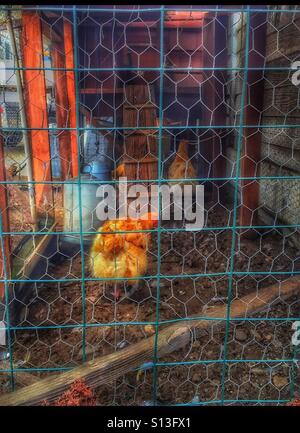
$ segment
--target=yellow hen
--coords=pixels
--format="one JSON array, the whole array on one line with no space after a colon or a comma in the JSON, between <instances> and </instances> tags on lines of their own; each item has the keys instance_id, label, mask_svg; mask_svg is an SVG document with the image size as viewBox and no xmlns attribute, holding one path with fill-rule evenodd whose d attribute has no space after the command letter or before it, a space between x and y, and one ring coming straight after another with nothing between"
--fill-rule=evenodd
<instances>
[{"instance_id":1,"label":"yellow hen","mask_svg":"<svg viewBox=\"0 0 300 433\"><path fill-rule=\"evenodd\" d=\"M129 218L125 219L108 220L103 224L95 238L90 253L89 262L91 271L94 277L107 279L116 278L126 279L130 278L129 284L133 286L138 284L138 277L145 275L148 265L147 248L150 237L150 233L140 232L132 232L139 230L150 230L157 225L157 215L149 213L138 219L133 219ZM116 298L119 298L119 292L115 291Z\"/></svg>"}]
</instances>

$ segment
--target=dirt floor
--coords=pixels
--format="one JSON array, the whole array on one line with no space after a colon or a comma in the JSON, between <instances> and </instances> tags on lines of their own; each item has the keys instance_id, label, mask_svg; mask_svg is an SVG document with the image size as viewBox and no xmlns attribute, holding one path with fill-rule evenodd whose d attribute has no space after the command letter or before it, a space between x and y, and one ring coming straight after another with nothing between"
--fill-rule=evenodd
<instances>
[{"instance_id":1,"label":"dirt floor","mask_svg":"<svg viewBox=\"0 0 300 433\"><path fill-rule=\"evenodd\" d=\"M255 404L256 400L289 400L297 370L294 363L285 361L292 357L291 344L292 322L283 318L299 317L300 300L293 298L269 307L265 312L253 316L253 320L231 322L227 350L227 359L232 360L224 366L220 361L224 354L225 331L215 320L209 332L194 341L191 346L163 358L159 362L193 362L185 365L157 367L157 398L164 404L187 403L191 402L217 404L223 394L227 404ZM42 368L72 367L82 362L82 332L80 327L51 328L56 325L79 325L84 318L82 293L85 293L85 319L88 326L86 330L86 353L88 359L115 351L137 342L153 333L153 327L144 325L106 326L118 322L139 322L156 321L156 308L157 278L147 278L133 296L116 304L110 299L101 282L88 281L43 283L35 286L30 302L24 308L25 319L18 324L24 328L16 331L13 336L13 357L15 365L20 368ZM222 304L226 305L229 283L228 275L214 276L209 274L228 272L230 268L232 237L232 230L206 230L198 232L168 232L161 235L160 320L185 318L198 313L203 315L208 308ZM234 255L235 271L248 273L254 271L255 275L234 275L232 288L233 298L239 298L251 292L259 294L259 289L289 277L279 272L290 272L297 268L297 250L281 232L268 230L260 233L253 242L237 235ZM130 373L96 390L99 404L140 405L151 400L153 377L152 369ZM82 262L80 253L58 265L49 265L48 274L56 278L80 278ZM230 224L232 216L228 206L216 206L211 202L207 207L206 227L223 227ZM157 276L157 243L155 237L150 246L148 276ZM0 392L7 392L9 388L9 378L0 375ZM85 278L90 276L87 261L88 252L85 252ZM271 271L279 273L274 276L258 274ZM38 326L49 326L50 329L37 329ZM296 392L300 389L296 377ZM207 274L200 277L194 274Z\"/></svg>"}]
</instances>

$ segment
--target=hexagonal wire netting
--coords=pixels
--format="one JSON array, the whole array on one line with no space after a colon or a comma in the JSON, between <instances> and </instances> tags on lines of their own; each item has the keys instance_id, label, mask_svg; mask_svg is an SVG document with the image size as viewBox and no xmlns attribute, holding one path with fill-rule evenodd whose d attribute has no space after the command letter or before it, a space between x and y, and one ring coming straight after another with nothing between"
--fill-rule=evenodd
<instances>
[{"instance_id":1,"label":"hexagonal wire netting","mask_svg":"<svg viewBox=\"0 0 300 433\"><path fill-rule=\"evenodd\" d=\"M0 46L2 121L0 154L1 206L1 283L4 291L0 305L1 339L0 391L4 394L56 374L70 371L88 360L101 360L113 353L117 357L129 353L117 367L113 364L91 384L100 405L186 404L191 405L221 404L244 405L283 404L298 396L299 386L297 346L292 345L293 325L299 318L299 177L300 173L299 88L296 71L299 58L300 15L299 6L240 7L160 6L56 6L31 6L15 7L1 6ZM99 201L95 193L99 185L109 184L119 188L123 181L117 173L122 168L131 185L163 185L191 181L187 168L193 165L193 184L204 185L204 227L200 230L186 230L186 221L159 220L157 228L150 231L151 240L147 247L147 267L135 292L118 300L111 294L111 279L125 294L132 278L110 278L95 276L96 261L91 265L91 243L102 225L94 213ZM186 140L186 152L181 162L186 169L183 176L170 177L170 168L182 140ZM17 107L17 125L9 119L11 106ZM19 142L9 146L17 135Z\"/></svg>"}]
</instances>

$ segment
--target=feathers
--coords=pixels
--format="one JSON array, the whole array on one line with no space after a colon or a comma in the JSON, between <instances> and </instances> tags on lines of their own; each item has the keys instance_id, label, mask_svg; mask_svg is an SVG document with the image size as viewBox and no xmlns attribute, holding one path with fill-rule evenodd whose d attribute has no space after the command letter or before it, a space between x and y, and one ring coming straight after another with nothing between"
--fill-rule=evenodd
<instances>
[{"instance_id":1,"label":"feathers","mask_svg":"<svg viewBox=\"0 0 300 433\"><path fill-rule=\"evenodd\" d=\"M100 233L96 235L90 253L89 262L91 271L94 277L101 278L131 278L143 276L146 273L148 265L147 252L148 243L150 239L150 233L138 232L144 230L150 230L157 224L156 215L150 213L145 215L140 219L119 219L106 221L100 229ZM135 284L135 280L130 282Z\"/></svg>"},{"instance_id":2,"label":"feathers","mask_svg":"<svg viewBox=\"0 0 300 433\"><path fill-rule=\"evenodd\" d=\"M181 140L179 146L176 156L174 160L171 164L168 171L168 179L193 179L197 178L197 173L190 160L188 153L188 140ZM182 181L177 183L181 185L195 184L197 182L188 182ZM170 182L170 184L174 184L174 182Z\"/></svg>"},{"instance_id":3,"label":"feathers","mask_svg":"<svg viewBox=\"0 0 300 433\"><path fill-rule=\"evenodd\" d=\"M112 177L113 179L117 179L121 177L125 177L126 175L125 164L123 163L121 164L119 164L116 169L112 171Z\"/></svg>"}]
</instances>

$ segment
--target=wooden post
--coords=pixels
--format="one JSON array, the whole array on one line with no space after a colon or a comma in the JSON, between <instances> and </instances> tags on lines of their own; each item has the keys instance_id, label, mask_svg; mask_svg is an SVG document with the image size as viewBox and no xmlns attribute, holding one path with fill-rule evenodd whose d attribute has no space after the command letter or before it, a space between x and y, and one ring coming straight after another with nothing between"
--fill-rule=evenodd
<instances>
[{"instance_id":1,"label":"wooden post","mask_svg":"<svg viewBox=\"0 0 300 433\"><path fill-rule=\"evenodd\" d=\"M6 181L5 158L4 152L3 137L1 133L0 136L0 209L2 221L2 231L9 231L8 201L7 190L7 186L1 182ZM3 236L4 242L4 247L6 259L7 272L10 273L10 256L11 258L10 249L10 238L7 234ZM0 278L3 279L4 277L4 261L2 255L2 249L0 249ZM4 283L0 283L0 302L3 302L5 292L4 287ZM0 106L0 129L2 125L1 114L2 116L2 109Z\"/></svg>"},{"instance_id":2,"label":"wooden post","mask_svg":"<svg viewBox=\"0 0 300 433\"><path fill-rule=\"evenodd\" d=\"M260 124L264 98L263 97L264 89L263 70L254 70L248 71L247 88L247 104L245 108L244 120L245 125L257 125L257 128L244 128L244 141L243 152L241 160L241 177L254 177L258 175L258 164L260 160L261 150L261 133L258 129ZM266 13L256 13L251 15L250 25L249 68L263 68L265 60L266 32ZM257 210L259 206L259 182L255 180L243 180L241 183L241 198L240 221L240 226L248 226L255 225L257 220ZM253 237L257 236L257 232L253 230L248 230L243 235L249 237Z\"/></svg>"},{"instance_id":3,"label":"wooden post","mask_svg":"<svg viewBox=\"0 0 300 433\"><path fill-rule=\"evenodd\" d=\"M226 125L225 87L227 70L215 70L214 72L213 117L212 123L217 126ZM220 68L227 68L227 40L228 16L220 16L214 23L214 37L212 37L214 44L215 67ZM226 177L226 160L224 157L224 148L225 140L221 138L225 130L217 127L213 132L212 142L213 152L212 175L213 178L222 178ZM222 204L223 194L221 188L225 181L214 181L213 196L213 200Z\"/></svg>"},{"instance_id":4,"label":"wooden post","mask_svg":"<svg viewBox=\"0 0 300 433\"><path fill-rule=\"evenodd\" d=\"M49 131L41 128L48 128L47 102L46 97L45 70L33 70L29 68L44 68L42 32L41 23L39 15L25 10L22 14L22 47L24 74L25 96L25 100L28 128L32 128L29 132L32 154L33 176L35 181L51 181L51 157L49 137ZM53 207L52 187L48 184L35 184L36 203L37 209L45 211L47 206Z\"/></svg>"},{"instance_id":5,"label":"wooden post","mask_svg":"<svg viewBox=\"0 0 300 433\"><path fill-rule=\"evenodd\" d=\"M24 92L22 80L22 74L21 70L16 70L15 73L16 83L16 87L19 101L21 126L24 128L23 135L24 150L26 161L27 174L28 184L28 190L30 211L32 223L32 228L35 232L38 230L36 209L35 198L35 188L32 182L34 181L33 175L32 160L31 147L29 137L27 121L26 110L24 96ZM13 55L16 69L22 67L21 60L19 57L12 17L10 11L7 11L7 26Z\"/></svg>"},{"instance_id":6,"label":"wooden post","mask_svg":"<svg viewBox=\"0 0 300 433\"><path fill-rule=\"evenodd\" d=\"M54 70L55 94L57 128L68 128L69 124L69 108L67 88L67 82L66 71L62 70ZM65 180L69 178L71 173L71 139L72 135L69 130L59 129L58 132L59 152L61 168L61 180ZM52 51L52 64L54 68L58 68L65 69L65 57L59 44L53 44Z\"/></svg>"},{"instance_id":7,"label":"wooden post","mask_svg":"<svg viewBox=\"0 0 300 433\"><path fill-rule=\"evenodd\" d=\"M72 128L76 128L77 123L76 112L76 103L75 80L75 75L73 70L67 71L66 72L66 79L68 100L69 112L69 126ZM65 63L67 69L74 69L74 49L72 29L72 25L69 21L65 20L64 23L64 33ZM72 176L74 177L78 176L78 146L77 133L76 129L71 130L71 148L72 170Z\"/></svg>"},{"instance_id":8,"label":"wooden post","mask_svg":"<svg viewBox=\"0 0 300 433\"><path fill-rule=\"evenodd\" d=\"M226 171L226 161L222 155L224 141L220 137L223 131L218 125L226 125L225 92L226 70L215 70L207 71L204 75L207 81L203 83L203 123L208 126L213 125L218 126L213 129L208 129L205 138L205 144L204 155L210 164L210 168L207 174L208 178L210 177L214 178L225 177ZM227 31L228 17L223 15L217 16L217 19L213 14L208 14L205 20L207 25L203 29L203 43L204 47L203 54L203 63L204 67L217 68L227 68L227 52L226 48L227 44ZM212 185L208 183L205 189L211 191L213 200L217 202L222 202L222 195L219 191L223 181L214 181Z\"/></svg>"},{"instance_id":9,"label":"wooden post","mask_svg":"<svg viewBox=\"0 0 300 433\"><path fill-rule=\"evenodd\" d=\"M216 82L214 72L213 70L203 71L203 78L204 82L201 84L202 90L202 117L201 121L202 125L209 126L213 125L215 115L214 111L215 103L215 90ZM208 127L204 134L202 134L202 139L203 143L200 142L200 147L201 157L206 159L207 171L201 174L201 177L207 177L208 181L204 185L206 194L207 193L213 194L215 189L209 180L215 173L212 162L214 157L215 147L214 131ZM203 67L210 68L214 67L214 56L215 18L209 14L207 14L204 19L203 34Z\"/></svg>"},{"instance_id":10,"label":"wooden post","mask_svg":"<svg viewBox=\"0 0 300 433\"><path fill-rule=\"evenodd\" d=\"M129 163L125 163L125 173L127 178L131 180L141 179L145 180L150 179L157 179L158 175L157 150L157 136L151 128L156 125L156 108L153 102L149 102L154 100L153 89L150 85L148 86L141 84L133 84L126 86L126 96L129 104L124 104L123 109L123 125L131 127L149 127L149 130L138 130L133 133L131 130L129 134L125 130L125 148L124 152L128 158L126 158ZM130 164L130 160L136 162ZM140 109L138 114L136 108ZM149 158L145 159L148 154ZM148 186L147 182L144 183Z\"/></svg>"}]
</instances>

